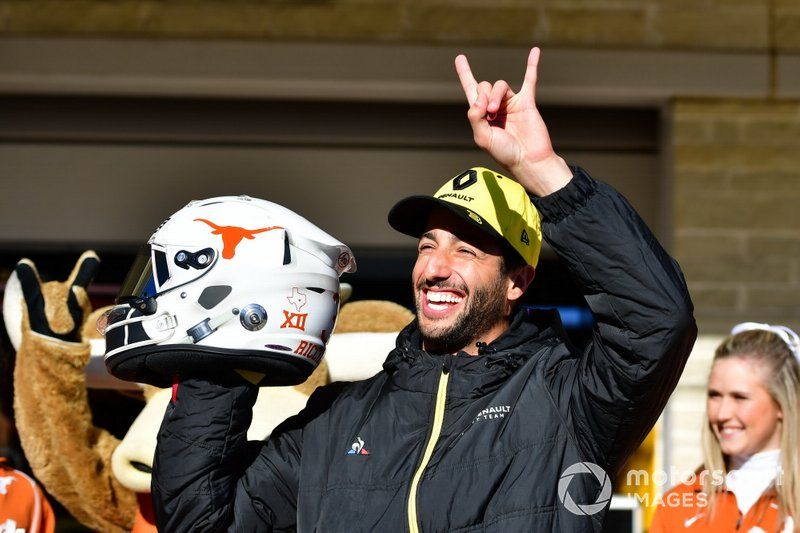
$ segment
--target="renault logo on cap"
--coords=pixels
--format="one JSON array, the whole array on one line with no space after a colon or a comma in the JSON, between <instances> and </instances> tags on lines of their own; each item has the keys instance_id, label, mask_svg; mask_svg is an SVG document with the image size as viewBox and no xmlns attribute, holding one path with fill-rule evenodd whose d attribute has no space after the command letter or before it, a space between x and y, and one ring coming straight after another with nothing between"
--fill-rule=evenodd
<instances>
[{"instance_id":1,"label":"renault logo on cap","mask_svg":"<svg viewBox=\"0 0 800 533\"><path fill-rule=\"evenodd\" d=\"M453 179L452 184L453 190L462 190L476 183L477 181L477 173L474 169L469 169Z\"/></svg>"}]
</instances>

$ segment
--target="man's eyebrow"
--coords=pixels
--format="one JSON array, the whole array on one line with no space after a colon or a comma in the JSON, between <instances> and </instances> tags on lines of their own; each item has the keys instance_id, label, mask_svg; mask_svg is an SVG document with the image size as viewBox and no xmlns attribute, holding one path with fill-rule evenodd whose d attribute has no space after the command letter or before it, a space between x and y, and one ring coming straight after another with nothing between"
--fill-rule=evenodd
<instances>
[{"instance_id":1,"label":"man's eyebrow","mask_svg":"<svg viewBox=\"0 0 800 533\"><path fill-rule=\"evenodd\" d=\"M482 250L482 248L468 240L465 240L456 235L451 233L444 237L440 236L438 239L434 230L426 232L420 236L420 240L424 239L428 239L436 242L440 242L440 239L445 239L451 243L463 243L473 247L477 249Z\"/></svg>"}]
</instances>

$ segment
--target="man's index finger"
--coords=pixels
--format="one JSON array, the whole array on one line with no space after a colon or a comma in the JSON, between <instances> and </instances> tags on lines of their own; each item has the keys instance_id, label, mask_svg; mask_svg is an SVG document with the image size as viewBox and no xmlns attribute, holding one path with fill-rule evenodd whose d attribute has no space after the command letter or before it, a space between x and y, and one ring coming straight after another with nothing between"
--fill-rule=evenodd
<instances>
[{"instance_id":1,"label":"man's index finger","mask_svg":"<svg viewBox=\"0 0 800 533\"><path fill-rule=\"evenodd\" d=\"M467 59L465 55L459 55L456 57L455 64L456 70L467 100L470 106L476 101L478 94L477 88L478 84L472 72Z\"/></svg>"}]
</instances>

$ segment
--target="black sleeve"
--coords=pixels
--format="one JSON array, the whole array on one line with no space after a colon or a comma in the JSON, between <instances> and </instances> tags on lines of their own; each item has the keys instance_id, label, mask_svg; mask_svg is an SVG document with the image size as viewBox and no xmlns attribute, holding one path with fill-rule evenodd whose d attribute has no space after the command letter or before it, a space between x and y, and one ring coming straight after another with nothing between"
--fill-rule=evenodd
<instances>
[{"instance_id":1,"label":"black sleeve","mask_svg":"<svg viewBox=\"0 0 800 533\"><path fill-rule=\"evenodd\" d=\"M266 442L248 442L246 433L250 423L258 389L248 385L238 384L224 387L207 381L191 379L179 383L176 397L168 406L158 437L152 482L152 491L156 517L159 531L179 532L188 531L294 531L296 523L296 507L304 427L309 421L328 408L337 390L331 386L317 390L301 413L278 426Z\"/></svg>"},{"instance_id":2,"label":"black sleeve","mask_svg":"<svg viewBox=\"0 0 800 533\"><path fill-rule=\"evenodd\" d=\"M696 337L693 309L683 275L678 265L664 250L626 199L608 185L594 180L580 168L574 167L572 181L561 190L533 201L542 215L544 236L569 271L572 279L581 290L595 318L592 340L578 361L568 361L571 371L552 369L550 385L565 417L571 420L578 441L585 455L611 473L615 472L644 438L659 416L678 380Z\"/></svg>"}]
</instances>

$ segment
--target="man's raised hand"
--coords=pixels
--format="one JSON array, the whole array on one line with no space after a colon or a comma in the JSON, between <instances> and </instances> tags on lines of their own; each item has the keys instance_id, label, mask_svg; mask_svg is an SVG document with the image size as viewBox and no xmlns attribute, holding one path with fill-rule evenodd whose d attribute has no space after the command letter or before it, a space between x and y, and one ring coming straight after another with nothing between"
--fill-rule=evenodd
<instances>
[{"instance_id":1,"label":"man's raised hand","mask_svg":"<svg viewBox=\"0 0 800 533\"><path fill-rule=\"evenodd\" d=\"M466 57L462 55L456 56L455 67L470 108L467 115L472 128L475 142L507 170L530 192L539 196L543 196L561 188L571 179L572 173L564 161L554 152L546 126L536 106L535 96L540 50L535 46L529 53L524 79L520 91L514 94L507 82L501 80L494 83L476 80Z\"/></svg>"}]
</instances>

